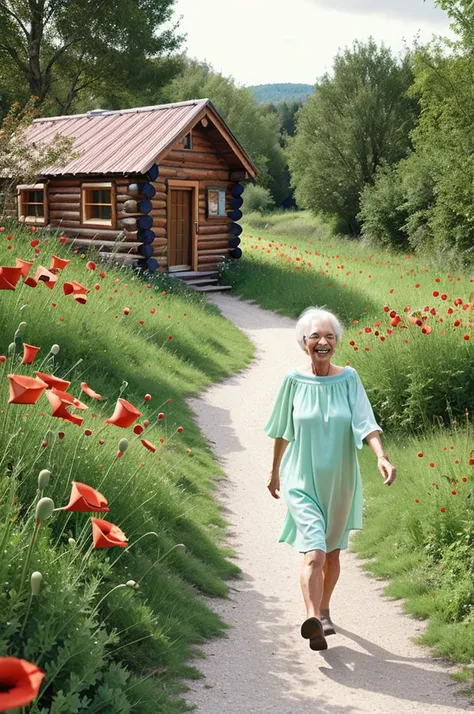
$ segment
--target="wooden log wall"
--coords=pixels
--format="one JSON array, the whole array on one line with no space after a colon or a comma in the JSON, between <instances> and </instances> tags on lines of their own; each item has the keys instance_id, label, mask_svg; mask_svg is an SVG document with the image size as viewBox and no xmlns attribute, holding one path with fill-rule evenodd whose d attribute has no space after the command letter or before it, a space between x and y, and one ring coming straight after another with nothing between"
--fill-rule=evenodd
<instances>
[{"instance_id":1,"label":"wooden log wall","mask_svg":"<svg viewBox=\"0 0 474 714\"><path fill-rule=\"evenodd\" d=\"M230 217L207 217L207 187L221 188L226 190L226 212L232 212L232 191L235 185L230 179L230 173L238 166L235 155L216 129L211 126L205 128L199 123L192 131L192 149L185 150L179 142L175 143L167 155L160 161L159 172L159 180L167 182L168 179L199 181L198 233L197 238L198 264L197 269L201 271L216 268L218 264L231 255L233 250L229 242L233 237L231 230L234 223Z\"/></svg>"},{"instance_id":2,"label":"wooden log wall","mask_svg":"<svg viewBox=\"0 0 474 714\"><path fill-rule=\"evenodd\" d=\"M167 264L162 255L148 266L147 263L154 253L166 246L166 221L154 226L154 217L146 220L146 216L152 212L154 205L163 197L151 189L152 199L139 191L146 185L151 186L147 178L142 175L133 176L52 178L48 185L49 222L50 229L63 229L64 234L69 237L74 244L81 246L94 246L100 251L108 251L119 254L122 259L129 258L135 262L139 261L143 267L152 267L162 272L166 270ZM110 181L115 185L116 216L117 224L115 228L104 228L82 225L81 216L81 183L100 181ZM141 241L142 235L149 240L154 238L153 249L149 256L150 248L144 248L145 241ZM132 186L137 186L138 191L129 191Z\"/></svg>"}]
</instances>

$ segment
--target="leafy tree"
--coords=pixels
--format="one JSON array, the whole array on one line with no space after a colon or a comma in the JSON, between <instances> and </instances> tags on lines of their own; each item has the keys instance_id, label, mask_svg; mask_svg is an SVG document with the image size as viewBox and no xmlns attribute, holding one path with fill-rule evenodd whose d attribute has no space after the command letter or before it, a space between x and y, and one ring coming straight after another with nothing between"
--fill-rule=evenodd
<instances>
[{"instance_id":1,"label":"leafy tree","mask_svg":"<svg viewBox=\"0 0 474 714\"><path fill-rule=\"evenodd\" d=\"M78 96L86 94L93 96L104 94L107 88L125 92L146 82L158 88L168 81L169 74L162 75L160 62L150 63L151 58L164 58L179 47L182 39L177 33L176 24L164 29L163 25L171 20L175 0L116 0L112 2L102 0L0 0L0 62L21 78L23 93L37 97L40 104L47 98L53 98L63 112L69 112Z\"/></svg>"},{"instance_id":2,"label":"leafy tree","mask_svg":"<svg viewBox=\"0 0 474 714\"><path fill-rule=\"evenodd\" d=\"M214 71L209 64L188 60L183 72L171 82L165 93L168 102L181 101L206 97L212 101L256 165L260 173L259 183L270 190L277 203L286 197L281 179L286 163L279 141L279 121L276 116L265 112L262 106L257 104L250 89L238 86L231 78L227 78Z\"/></svg>"},{"instance_id":3,"label":"leafy tree","mask_svg":"<svg viewBox=\"0 0 474 714\"><path fill-rule=\"evenodd\" d=\"M417 112L417 102L406 94L412 82L412 58L409 52L397 60L389 49L370 40L367 44L355 42L352 48L339 53L335 58L333 76L325 75L316 85L315 93L298 113L297 135L289 143L288 153L290 170L298 204L313 211L336 219L336 230L358 234L360 226L358 218L360 195L365 185L373 183L377 169L384 163L390 165L400 160L410 147L409 133L414 124Z\"/></svg>"},{"instance_id":4,"label":"leafy tree","mask_svg":"<svg viewBox=\"0 0 474 714\"><path fill-rule=\"evenodd\" d=\"M30 124L39 114L39 109L35 105L34 100L30 100L23 109L18 102L12 106L0 127L0 177L3 177L0 186L0 215L8 202L14 187L22 181L29 183L33 182L36 177L49 166L61 164L77 156L72 150L73 139L57 134L49 144L33 144L27 141L27 131Z\"/></svg>"}]
</instances>

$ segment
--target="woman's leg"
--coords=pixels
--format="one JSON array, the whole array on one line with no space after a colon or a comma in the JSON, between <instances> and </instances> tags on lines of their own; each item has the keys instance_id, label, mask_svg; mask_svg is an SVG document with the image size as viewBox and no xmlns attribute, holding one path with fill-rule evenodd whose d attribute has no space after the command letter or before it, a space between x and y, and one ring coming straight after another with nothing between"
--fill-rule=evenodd
<instances>
[{"instance_id":1,"label":"woman's leg","mask_svg":"<svg viewBox=\"0 0 474 714\"><path fill-rule=\"evenodd\" d=\"M323 571L324 581L323 593L320 606L322 612L329 612L331 596L338 581L340 573L340 549L338 549L326 554L326 558Z\"/></svg>"},{"instance_id":2,"label":"woman's leg","mask_svg":"<svg viewBox=\"0 0 474 714\"><path fill-rule=\"evenodd\" d=\"M300 581L308 618L313 617L320 618L320 607L323 594L324 584L323 569L326 556L325 552L321 550L314 550L305 553L301 572Z\"/></svg>"}]
</instances>

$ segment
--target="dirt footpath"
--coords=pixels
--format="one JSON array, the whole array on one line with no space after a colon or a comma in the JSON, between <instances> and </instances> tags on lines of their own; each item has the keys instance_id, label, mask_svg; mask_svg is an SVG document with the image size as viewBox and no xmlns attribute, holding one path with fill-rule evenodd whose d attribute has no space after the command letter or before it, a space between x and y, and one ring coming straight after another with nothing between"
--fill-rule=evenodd
<instances>
[{"instance_id":1,"label":"dirt footpath","mask_svg":"<svg viewBox=\"0 0 474 714\"><path fill-rule=\"evenodd\" d=\"M201 430L212 443L213 451L228 476L220 484L216 495L230 524L229 543L237 552L243 579L232 583L230 600L209 603L231 626L228 637L205 645L206 659L195 662L206 678L189 684L188 700L203 714L402 714L416 711L422 714L445 714L471 708L463 698L455 695L458 687L449 676L449 667L409 640L420 632L424 625L402 614L400 604L381 597L382 583L364 576L354 555L343 553L341 578L335 592L331 612L339 634L328 638L329 649L324 653L312 652L298 632L305 615L298 582L301 556L289 546L277 542L285 510L283 501L273 501L265 486L271 465L272 441L262 431L285 371L302 365L306 359L294 338L294 322L227 294L212 297L227 318L247 334L257 348L257 359L244 371L207 391L201 398L188 400Z\"/></svg>"}]
</instances>

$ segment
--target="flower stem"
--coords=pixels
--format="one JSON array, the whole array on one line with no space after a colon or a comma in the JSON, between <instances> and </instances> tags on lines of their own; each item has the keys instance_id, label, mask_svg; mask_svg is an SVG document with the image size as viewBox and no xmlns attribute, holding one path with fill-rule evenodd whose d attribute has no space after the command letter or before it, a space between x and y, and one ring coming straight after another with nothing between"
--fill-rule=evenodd
<instances>
[{"instance_id":1,"label":"flower stem","mask_svg":"<svg viewBox=\"0 0 474 714\"><path fill-rule=\"evenodd\" d=\"M25 560L22 571L18 594L18 598L22 593L25 579L32 553L37 537L40 525L39 521L35 523L35 528L33 533Z\"/></svg>"}]
</instances>

